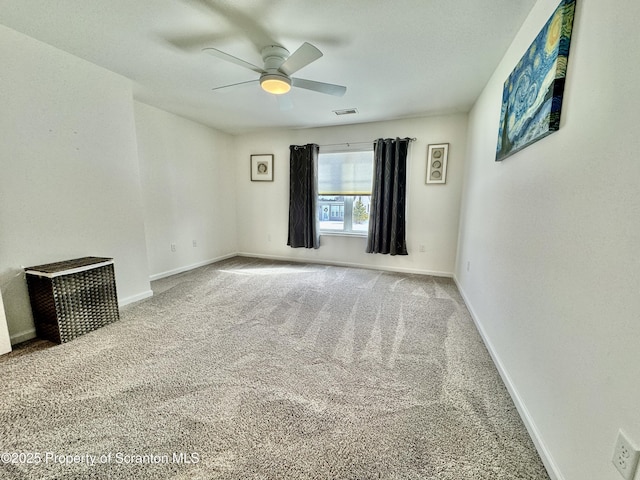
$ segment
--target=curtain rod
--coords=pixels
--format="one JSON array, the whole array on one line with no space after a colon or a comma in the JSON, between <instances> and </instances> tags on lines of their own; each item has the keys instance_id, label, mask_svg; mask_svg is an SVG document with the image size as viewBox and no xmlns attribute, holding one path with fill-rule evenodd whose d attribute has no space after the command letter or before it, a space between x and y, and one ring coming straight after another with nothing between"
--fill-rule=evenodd
<instances>
[{"instance_id":1,"label":"curtain rod","mask_svg":"<svg viewBox=\"0 0 640 480\"><path fill-rule=\"evenodd\" d=\"M370 141L366 142L349 142L333 144L318 145L321 147L340 146L345 145L349 147L349 146L356 145L370 145L375 142L373 141ZM409 138L410 141L415 141L418 139L414 137L413 138Z\"/></svg>"}]
</instances>

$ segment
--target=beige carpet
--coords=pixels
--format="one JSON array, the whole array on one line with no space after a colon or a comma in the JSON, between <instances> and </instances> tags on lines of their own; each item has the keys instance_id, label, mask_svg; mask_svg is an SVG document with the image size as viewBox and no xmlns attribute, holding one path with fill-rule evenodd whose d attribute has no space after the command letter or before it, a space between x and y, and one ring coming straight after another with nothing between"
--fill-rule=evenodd
<instances>
[{"instance_id":1,"label":"beige carpet","mask_svg":"<svg viewBox=\"0 0 640 480\"><path fill-rule=\"evenodd\" d=\"M282 263L238 257L153 283L155 297L123 309L120 321L57 347L39 340L0 358L3 382L0 404L0 452L18 452L26 455L1 456L0 477L4 479L244 479L549 479L452 280L448 279L330 266Z\"/></svg>"}]
</instances>

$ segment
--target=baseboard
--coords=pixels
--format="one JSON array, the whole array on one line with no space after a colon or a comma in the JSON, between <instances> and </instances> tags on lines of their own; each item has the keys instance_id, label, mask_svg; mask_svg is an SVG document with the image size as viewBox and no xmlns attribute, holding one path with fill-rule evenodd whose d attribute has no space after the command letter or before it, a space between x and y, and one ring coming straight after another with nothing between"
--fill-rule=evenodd
<instances>
[{"instance_id":1,"label":"baseboard","mask_svg":"<svg viewBox=\"0 0 640 480\"><path fill-rule=\"evenodd\" d=\"M149 298L153 296L153 290L148 290L141 293L131 296L120 299L118 299L118 306L121 307Z\"/></svg>"},{"instance_id":2,"label":"baseboard","mask_svg":"<svg viewBox=\"0 0 640 480\"><path fill-rule=\"evenodd\" d=\"M301 258L261 254L255 254L243 252L239 252L236 256L252 258L259 258L269 260L274 260L291 262L338 266L395 272L404 273L425 275L450 278L453 278L453 273L427 270L397 267L393 267L347 262L331 261L315 259Z\"/></svg>"},{"instance_id":3,"label":"baseboard","mask_svg":"<svg viewBox=\"0 0 640 480\"><path fill-rule=\"evenodd\" d=\"M12 346L19 344L31 339L36 338L36 332L35 327L15 334L10 336L10 341Z\"/></svg>"},{"instance_id":4,"label":"baseboard","mask_svg":"<svg viewBox=\"0 0 640 480\"><path fill-rule=\"evenodd\" d=\"M186 272L196 268L219 262L220 261L237 256L236 252L218 257L204 261L181 267L167 271L158 273L149 276L149 280L153 281L168 277L177 274Z\"/></svg>"},{"instance_id":5,"label":"baseboard","mask_svg":"<svg viewBox=\"0 0 640 480\"><path fill-rule=\"evenodd\" d=\"M464 290L461 286L455 274L453 278L478 331L515 405L518 412L551 479L552 480L564 480L564 476L560 472L550 453L523 400L519 394L492 343L483 327Z\"/></svg>"}]
</instances>

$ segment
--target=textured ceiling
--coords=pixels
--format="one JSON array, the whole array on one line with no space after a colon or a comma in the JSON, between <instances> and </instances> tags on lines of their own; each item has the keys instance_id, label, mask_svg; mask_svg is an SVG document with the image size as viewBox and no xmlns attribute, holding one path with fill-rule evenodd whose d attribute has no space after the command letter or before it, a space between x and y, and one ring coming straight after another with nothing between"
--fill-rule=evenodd
<instances>
[{"instance_id":1,"label":"textured ceiling","mask_svg":"<svg viewBox=\"0 0 640 480\"><path fill-rule=\"evenodd\" d=\"M232 134L274 127L298 128L366 122L469 110L536 0L235 0L0 0L0 23L133 80L136 99ZM293 52L306 40L324 52L324 56L293 76L348 86L342 98L294 88L286 99L292 108L283 110L274 96L263 92L256 83L213 91L213 87L256 79L258 74L200 51L205 47L214 47L262 67L260 51L264 45L279 44ZM356 107L358 114L338 117L331 111Z\"/></svg>"}]
</instances>

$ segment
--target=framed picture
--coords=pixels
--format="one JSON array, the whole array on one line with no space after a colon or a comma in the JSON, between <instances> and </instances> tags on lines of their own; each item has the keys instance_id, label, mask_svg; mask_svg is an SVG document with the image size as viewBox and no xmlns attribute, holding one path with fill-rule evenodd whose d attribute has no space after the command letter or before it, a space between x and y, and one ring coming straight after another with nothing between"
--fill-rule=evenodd
<instances>
[{"instance_id":1,"label":"framed picture","mask_svg":"<svg viewBox=\"0 0 640 480\"><path fill-rule=\"evenodd\" d=\"M575 0L562 0L557 8L504 83L503 90L500 122L499 126L495 160L500 161L558 130L560 126L560 118L567 68L575 6Z\"/></svg>"},{"instance_id":2,"label":"framed picture","mask_svg":"<svg viewBox=\"0 0 640 480\"><path fill-rule=\"evenodd\" d=\"M258 155L251 155L251 181L273 181L273 166L274 154L260 154Z\"/></svg>"},{"instance_id":3,"label":"framed picture","mask_svg":"<svg viewBox=\"0 0 640 480\"><path fill-rule=\"evenodd\" d=\"M446 183L447 161L449 144L445 143L446 144L432 144L428 145L427 160L427 165L426 184L442 184Z\"/></svg>"}]
</instances>

